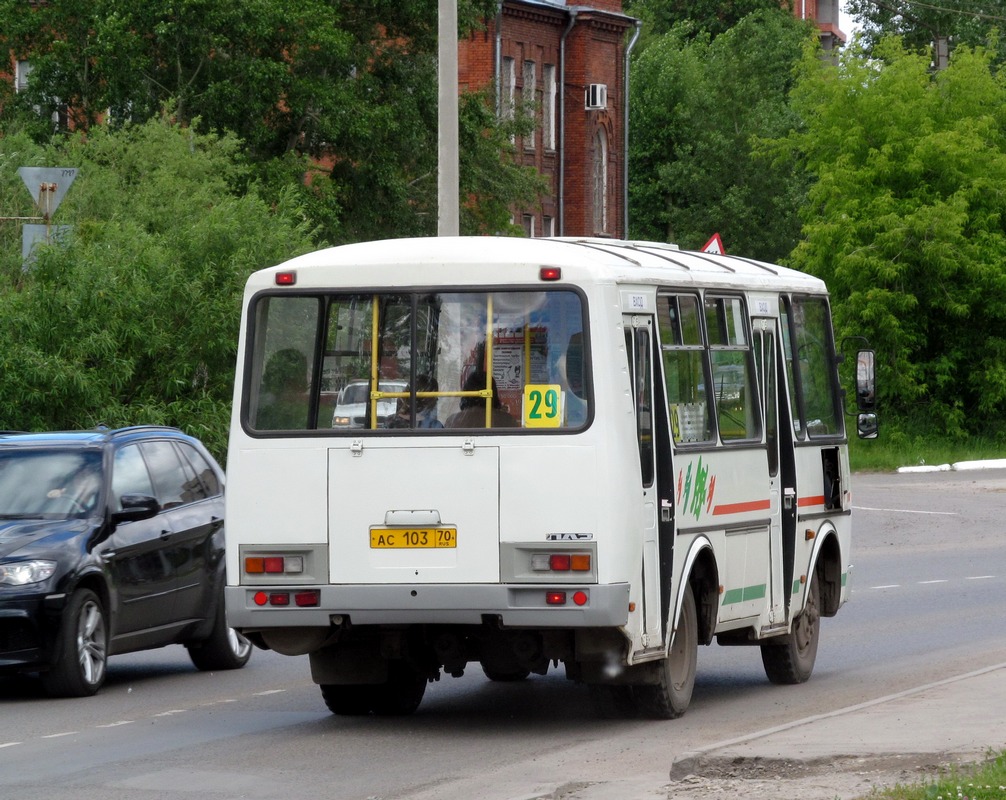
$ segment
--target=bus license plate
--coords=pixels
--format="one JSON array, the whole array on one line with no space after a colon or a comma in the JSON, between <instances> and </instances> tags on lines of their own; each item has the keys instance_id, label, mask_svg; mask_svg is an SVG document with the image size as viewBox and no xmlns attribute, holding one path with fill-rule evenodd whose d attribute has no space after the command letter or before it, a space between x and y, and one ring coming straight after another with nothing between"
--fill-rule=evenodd
<instances>
[{"instance_id":1,"label":"bus license plate","mask_svg":"<svg viewBox=\"0 0 1006 800\"><path fill-rule=\"evenodd\" d=\"M375 549L449 548L457 548L457 528L396 528L392 529L384 528L370 530L370 548Z\"/></svg>"}]
</instances>

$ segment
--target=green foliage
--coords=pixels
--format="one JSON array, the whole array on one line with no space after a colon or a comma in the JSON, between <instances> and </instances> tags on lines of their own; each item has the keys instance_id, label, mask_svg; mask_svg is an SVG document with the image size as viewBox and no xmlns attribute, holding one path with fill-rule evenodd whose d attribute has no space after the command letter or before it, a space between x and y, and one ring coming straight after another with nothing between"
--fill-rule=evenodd
<instances>
[{"instance_id":1,"label":"green foliage","mask_svg":"<svg viewBox=\"0 0 1006 800\"><path fill-rule=\"evenodd\" d=\"M167 108L173 120L198 132L237 135L263 195L272 201L310 174L310 186L300 186L302 205L331 242L436 233L437 200L437 0L402 3L397 0L261 0L223 4L207 0L152 0L139 4L122 0L56 0L40 4L0 0L1 37L19 56L30 55L32 71L27 92L3 100L3 132L25 131L42 143L52 134L51 113L68 103L72 130L87 130L100 122L114 126L151 119ZM533 204L541 186L509 157L505 129L492 114L479 113L473 97L463 99L460 137L471 149L464 155L461 178L469 201L466 230L502 230L508 223L499 209ZM492 0L460 0L458 14L464 35L498 12Z\"/></svg>"},{"instance_id":2,"label":"green foliage","mask_svg":"<svg viewBox=\"0 0 1006 800\"><path fill-rule=\"evenodd\" d=\"M859 23L861 44L870 53L885 37L900 36L907 48L925 53L935 61L933 48L936 38L945 38L949 53L959 46L972 48L983 47L996 51L996 59L1001 62L1006 58L1006 42L998 34L1006 25L1006 1L993 0L978 7L967 0L946 0L933 4L912 2L908 0L847 0L846 11Z\"/></svg>"},{"instance_id":3,"label":"green foliage","mask_svg":"<svg viewBox=\"0 0 1006 800\"><path fill-rule=\"evenodd\" d=\"M775 0L688 0L626 0L626 13L643 20L644 44L649 37L664 35L685 22L691 35L707 34L711 39L724 33L751 14L761 11L777 11L781 7L792 16L792 3L786 2L781 4Z\"/></svg>"},{"instance_id":4,"label":"green foliage","mask_svg":"<svg viewBox=\"0 0 1006 800\"><path fill-rule=\"evenodd\" d=\"M58 222L74 226L70 245L41 248L33 265L26 272L5 246L0 295L0 337L6 343L0 358L0 427L27 430L83 428L101 424L161 423L175 425L199 437L220 457L224 452L229 418L242 290L249 273L313 248L315 244L292 191L267 205L253 189L236 192L246 170L235 138L208 136L157 121L116 132L101 128L45 148L31 146L24 137L5 137L0 183L5 188L18 182L16 166L54 164L79 167L79 176L57 212Z\"/></svg>"},{"instance_id":5,"label":"green foliage","mask_svg":"<svg viewBox=\"0 0 1006 800\"><path fill-rule=\"evenodd\" d=\"M632 69L630 160L630 220L634 237L676 242L683 247L700 248L713 232L720 231L728 251L772 261L783 259L794 247L801 227L797 213L807 188L803 176L786 163L758 157L752 149L759 138L783 136L800 122L789 106L788 94L793 82L792 69L800 60L805 42L813 35L809 27L778 8L749 15L727 32L711 40L706 34L692 39L686 26L679 26L649 44L635 60Z\"/></svg>"},{"instance_id":6,"label":"green foliage","mask_svg":"<svg viewBox=\"0 0 1006 800\"><path fill-rule=\"evenodd\" d=\"M793 99L806 124L785 140L815 178L804 213L804 239L793 253L792 265L823 277L833 293L838 336L866 336L878 352L880 407L897 417L925 419L953 438L994 430L1006 404L1006 271L1006 195L1000 190L1006 179L1006 88L988 52L959 48L948 69L933 77L926 58L907 51L898 40L887 40L873 52L884 62L867 60L859 53L844 54L837 70L808 51Z\"/></svg>"}]
</instances>

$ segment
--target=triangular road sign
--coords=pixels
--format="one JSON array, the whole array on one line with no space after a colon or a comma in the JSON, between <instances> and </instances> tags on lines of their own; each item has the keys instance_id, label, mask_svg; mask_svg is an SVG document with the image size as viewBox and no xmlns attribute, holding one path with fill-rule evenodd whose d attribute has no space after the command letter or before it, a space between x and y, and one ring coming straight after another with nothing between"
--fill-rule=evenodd
<instances>
[{"instance_id":1,"label":"triangular road sign","mask_svg":"<svg viewBox=\"0 0 1006 800\"><path fill-rule=\"evenodd\" d=\"M20 167L17 171L41 213L46 216L51 216L58 207L70 186L76 178L78 172L77 168Z\"/></svg>"},{"instance_id":2,"label":"triangular road sign","mask_svg":"<svg viewBox=\"0 0 1006 800\"><path fill-rule=\"evenodd\" d=\"M702 252L714 254L725 254L722 241L719 232L713 234L706 244L702 247Z\"/></svg>"}]
</instances>

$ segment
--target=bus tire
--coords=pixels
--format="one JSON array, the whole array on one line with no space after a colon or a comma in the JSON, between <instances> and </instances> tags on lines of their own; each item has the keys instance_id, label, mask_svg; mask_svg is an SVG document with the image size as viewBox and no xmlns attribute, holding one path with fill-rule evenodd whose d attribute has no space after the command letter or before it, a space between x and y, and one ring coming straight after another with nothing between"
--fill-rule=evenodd
<instances>
[{"instance_id":1,"label":"bus tire","mask_svg":"<svg viewBox=\"0 0 1006 800\"><path fill-rule=\"evenodd\" d=\"M418 708L424 696L427 684L426 675L419 672L403 661L397 660L388 663L388 680L377 687L374 697L373 710L375 714L383 716L403 716L411 714Z\"/></svg>"},{"instance_id":2,"label":"bus tire","mask_svg":"<svg viewBox=\"0 0 1006 800\"><path fill-rule=\"evenodd\" d=\"M794 621L791 632L775 643L761 645L761 652L764 669L769 680L774 684L789 685L806 682L811 676L816 659L820 633L820 591L819 582L815 576L811 581L805 608Z\"/></svg>"},{"instance_id":3,"label":"bus tire","mask_svg":"<svg viewBox=\"0 0 1006 800\"><path fill-rule=\"evenodd\" d=\"M368 684L323 684L320 688L327 708L334 714L345 716L359 716L369 714L373 707L373 702L376 690L380 687Z\"/></svg>"},{"instance_id":4,"label":"bus tire","mask_svg":"<svg viewBox=\"0 0 1006 800\"><path fill-rule=\"evenodd\" d=\"M633 692L640 713L648 717L658 719L676 719L684 714L690 702L694 687L697 662L698 626L696 605L692 589L689 584L684 591L679 624L668 654L659 666L659 681L654 685L648 684L633 687Z\"/></svg>"}]
</instances>

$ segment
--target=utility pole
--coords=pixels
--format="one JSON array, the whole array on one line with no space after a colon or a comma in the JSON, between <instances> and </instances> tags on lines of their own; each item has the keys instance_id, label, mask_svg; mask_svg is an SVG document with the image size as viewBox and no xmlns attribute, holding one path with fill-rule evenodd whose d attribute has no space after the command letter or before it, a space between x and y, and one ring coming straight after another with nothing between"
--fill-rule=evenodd
<instances>
[{"instance_id":1,"label":"utility pole","mask_svg":"<svg viewBox=\"0 0 1006 800\"><path fill-rule=\"evenodd\" d=\"M438 236L457 236L459 232L459 167L458 142L458 74L457 0L438 0Z\"/></svg>"}]
</instances>

